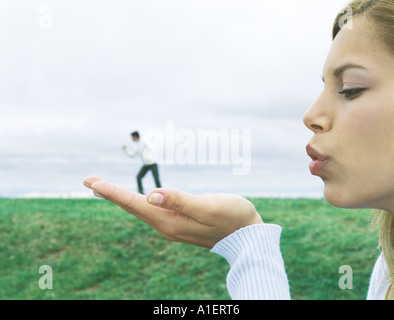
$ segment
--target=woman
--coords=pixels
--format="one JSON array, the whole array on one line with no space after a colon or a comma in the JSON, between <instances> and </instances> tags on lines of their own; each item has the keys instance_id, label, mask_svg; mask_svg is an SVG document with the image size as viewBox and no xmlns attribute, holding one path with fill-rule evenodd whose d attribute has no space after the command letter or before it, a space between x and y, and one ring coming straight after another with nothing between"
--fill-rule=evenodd
<instances>
[{"instance_id":1,"label":"woman","mask_svg":"<svg viewBox=\"0 0 394 320\"><path fill-rule=\"evenodd\" d=\"M383 254L377 261L373 271L367 299L394 298L392 287L394 267L394 217L390 212L394 212L394 53L394 2L390 0L356 0L350 4L352 19L348 18L347 28L341 28L343 15L339 14L335 21L333 32L333 42L323 70L324 91L304 116L304 124L315 133L307 147L307 153L312 159L310 170L312 174L321 177L324 182L324 194L327 201L335 206L347 208L372 208L382 210L377 215L376 221L380 230L380 238ZM167 239L206 247L226 258L231 266L227 279L227 286L232 299L290 299L290 292L279 245L281 230L280 226L264 223L252 204L244 198L225 194L196 196L172 189L155 189L146 196L134 193L92 176L85 179L85 185L93 190L95 195L108 199L152 226Z\"/></svg>"}]
</instances>

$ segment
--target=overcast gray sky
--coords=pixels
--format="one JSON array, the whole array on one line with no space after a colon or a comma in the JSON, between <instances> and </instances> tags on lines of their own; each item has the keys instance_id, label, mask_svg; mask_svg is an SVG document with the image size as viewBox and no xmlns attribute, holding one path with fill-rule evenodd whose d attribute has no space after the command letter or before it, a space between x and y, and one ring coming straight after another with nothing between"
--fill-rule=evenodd
<instances>
[{"instance_id":1,"label":"overcast gray sky","mask_svg":"<svg viewBox=\"0 0 394 320\"><path fill-rule=\"evenodd\" d=\"M280 1L234 0L113 0L69 1L2 0L0 4L0 109L0 197L35 193L83 193L82 179L87 175L95 174L133 189L140 162L126 157L120 149L125 143L131 147L129 136L131 131L165 130L168 122L174 123L175 130L226 129L252 130L251 173L235 178L227 166L183 166L162 164L161 169L163 184L192 192L232 192L252 194L320 193L322 185L318 178L310 176L305 148L311 134L302 123L302 115L324 87L320 79L324 62L331 44L331 28L335 15L348 3L343 0L284 0Z\"/></svg>"}]
</instances>

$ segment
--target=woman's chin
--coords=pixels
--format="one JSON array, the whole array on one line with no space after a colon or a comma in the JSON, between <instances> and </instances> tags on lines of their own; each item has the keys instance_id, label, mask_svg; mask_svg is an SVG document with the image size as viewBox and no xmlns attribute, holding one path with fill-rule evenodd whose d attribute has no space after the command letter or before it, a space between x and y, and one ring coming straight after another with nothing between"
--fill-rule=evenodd
<instances>
[{"instance_id":1,"label":"woman's chin","mask_svg":"<svg viewBox=\"0 0 394 320\"><path fill-rule=\"evenodd\" d=\"M333 188L333 186L325 185L324 192L324 196L327 202L333 206L340 208L353 209L378 209L387 210L384 208L382 208L382 204L374 198L362 193L362 190L353 190L342 188Z\"/></svg>"},{"instance_id":2,"label":"woman's chin","mask_svg":"<svg viewBox=\"0 0 394 320\"><path fill-rule=\"evenodd\" d=\"M350 209L357 208L361 208L362 206L359 200L359 197L355 197L351 195L350 194L350 193L345 191L338 188L333 188L333 187L329 185L325 185L324 192L324 196L327 202L333 206L340 208L345 208Z\"/></svg>"}]
</instances>

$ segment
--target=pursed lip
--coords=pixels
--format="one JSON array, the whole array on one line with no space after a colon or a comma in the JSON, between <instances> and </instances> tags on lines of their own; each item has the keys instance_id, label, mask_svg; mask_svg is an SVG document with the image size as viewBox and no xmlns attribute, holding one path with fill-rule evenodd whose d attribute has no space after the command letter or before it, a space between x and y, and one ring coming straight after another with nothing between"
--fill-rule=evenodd
<instances>
[{"instance_id":1,"label":"pursed lip","mask_svg":"<svg viewBox=\"0 0 394 320\"><path fill-rule=\"evenodd\" d=\"M307 145L306 147L306 151L309 157L314 161L314 160L318 160L322 161L326 160L326 156L323 155L316 150L312 147L310 146L312 145Z\"/></svg>"},{"instance_id":2,"label":"pursed lip","mask_svg":"<svg viewBox=\"0 0 394 320\"><path fill-rule=\"evenodd\" d=\"M309 168L312 175L318 175L326 163L328 158L324 155L319 152L309 145L307 145L306 150L307 153L310 158L311 156L312 161L309 165Z\"/></svg>"}]
</instances>

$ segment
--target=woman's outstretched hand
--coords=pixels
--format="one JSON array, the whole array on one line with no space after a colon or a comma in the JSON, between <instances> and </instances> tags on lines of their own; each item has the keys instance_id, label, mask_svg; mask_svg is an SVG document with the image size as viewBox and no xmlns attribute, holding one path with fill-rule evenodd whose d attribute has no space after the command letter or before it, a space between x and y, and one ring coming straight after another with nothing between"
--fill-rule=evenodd
<instances>
[{"instance_id":1,"label":"woman's outstretched hand","mask_svg":"<svg viewBox=\"0 0 394 320\"><path fill-rule=\"evenodd\" d=\"M84 181L84 185L92 190L95 196L103 198L112 202L151 226L167 239L173 241L186 243L208 248L212 248L217 242L233 232L245 226L264 223L251 202L241 197L228 194L220 194L196 196L178 190L166 188L154 189L146 196L112 184L94 176L89 176Z\"/></svg>"}]
</instances>

